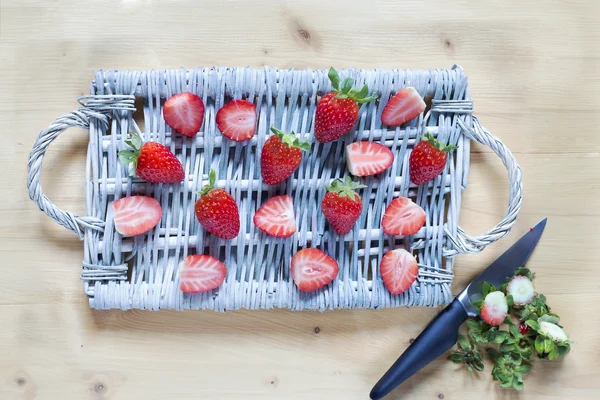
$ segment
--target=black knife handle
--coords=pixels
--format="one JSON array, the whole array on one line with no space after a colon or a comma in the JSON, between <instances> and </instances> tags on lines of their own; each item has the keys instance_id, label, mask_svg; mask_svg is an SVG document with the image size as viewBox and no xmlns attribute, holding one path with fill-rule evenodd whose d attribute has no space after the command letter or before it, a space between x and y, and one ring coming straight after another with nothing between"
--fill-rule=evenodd
<instances>
[{"instance_id":1,"label":"black knife handle","mask_svg":"<svg viewBox=\"0 0 600 400\"><path fill-rule=\"evenodd\" d=\"M374 400L378 400L384 397L396 387L445 352L457 342L459 326L466 320L468 316L462 305L455 299L433 320L429 324L425 329L412 343L378 382L373 388L370 394L370 398Z\"/></svg>"}]
</instances>

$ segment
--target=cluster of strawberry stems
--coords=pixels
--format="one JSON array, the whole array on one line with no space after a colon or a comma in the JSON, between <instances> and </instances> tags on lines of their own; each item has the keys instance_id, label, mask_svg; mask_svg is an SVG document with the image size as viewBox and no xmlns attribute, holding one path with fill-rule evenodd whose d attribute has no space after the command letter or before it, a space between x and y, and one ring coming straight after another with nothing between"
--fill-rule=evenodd
<instances>
[{"instance_id":1,"label":"cluster of strawberry stems","mask_svg":"<svg viewBox=\"0 0 600 400\"><path fill-rule=\"evenodd\" d=\"M331 68L328 75L334 89L320 98L316 109L314 134L317 141L324 143L334 141L352 130L358 120L358 104L378 99L376 92L370 95L366 84L360 88L353 88L354 80L348 77L342 81L335 69ZM165 145L153 142L143 142L139 135L134 134L126 143L133 149L119 151L119 159L145 181L159 183L179 183L186 177L181 164ZM199 222L208 232L224 239L232 239L237 236L240 226L239 212L232 196L222 189L214 189L215 173L211 170L209 184L201 192L195 208ZM271 185L280 183L292 175L302 159L301 150L309 150L310 144L271 126L274 134L264 143L261 155L261 175L264 182ZM326 187L328 192L322 203L323 213L336 232L341 235L348 233L359 217L362 210L361 198L353 191L364 186L347 178L336 180ZM409 161L410 179L417 185L435 179L445 168L448 153L456 147L451 145L443 146L429 134L413 148ZM163 116L169 126L185 136L192 137L199 131L204 115L204 104L197 95L187 92L173 96L164 103ZM254 104L244 100L233 100L222 107L216 114L217 125L223 136L238 142L248 141L254 134L256 118ZM349 173L356 176L376 175L392 165L394 157L390 149L381 144L370 142L355 142L346 148ZM415 257L404 249L396 249L387 253L381 261L380 270L384 284L394 296L408 290L418 275L418 266ZM408 198L400 197L391 202L383 216L382 227L385 234L406 236L415 234L425 223L426 213ZM253 220L258 229L277 237L289 237L295 233L295 225L289 229L279 229L285 219L294 220L290 196L275 196L257 210ZM400 90L386 103L380 118L385 125L396 126L415 118L425 110L426 104L415 88L409 87ZM145 233L157 224L163 213L155 199L143 199L144 204L150 204L157 210L151 222L139 227L126 220L119 225L114 201L115 229L121 234L129 236ZM319 278L319 288L331 282L337 275L337 262L317 248L312 250L334 265L329 276ZM198 263L217 262L224 268L219 260L194 255L180 266L180 274L193 260ZM383 156L366 166L356 167L350 157L356 152L360 160ZM302 279L294 265L304 248L292 257L292 277L301 290L298 280ZM265 215L280 206L287 215L277 215L279 226ZM121 199L120 209L128 208L125 199ZM221 280L213 286L201 288L208 290L220 285ZM215 208L226 209L229 212L216 212ZM130 204L141 204L142 200L137 199Z\"/></svg>"},{"instance_id":2,"label":"cluster of strawberry stems","mask_svg":"<svg viewBox=\"0 0 600 400\"><path fill-rule=\"evenodd\" d=\"M482 348L494 364L491 373L494 380L500 382L501 387L522 390L524 386L523 377L532 369L535 358L554 360L570 351L571 342L559 322L559 316L551 312L544 295L536 293L533 284L534 275L529 269L522 267L517 270L513 278L499 289L485 282L482 288L482 299L476 302L475 306L479 309L479 316L466 321L468 334L464 336L460 335L455 349L447 358L453 362L465 364L469 371L479 372L484 370Z\"/></svg>"}]
</instances>

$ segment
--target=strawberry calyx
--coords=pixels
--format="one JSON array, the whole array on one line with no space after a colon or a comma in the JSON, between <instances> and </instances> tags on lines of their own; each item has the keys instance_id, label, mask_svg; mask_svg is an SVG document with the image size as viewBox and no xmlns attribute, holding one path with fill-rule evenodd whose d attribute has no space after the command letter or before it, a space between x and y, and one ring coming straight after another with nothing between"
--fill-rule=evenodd
<instances>
[{"instance_id":1,"label":"strawberry calyx","mask_svg":"<svg viewBox=\"0 0 600 400\"><path fill-rule=\"evenodd\" d=\"M336 70L332 66L328 72L328 76L334 89L333 91L337 93L336 98L341 99L348 98L360 103L365 103L378 99L377 92L373 92L372 96L368 96L368 84L363 85L362 88L353 88L355 80L351 78L347 78L342 81L340 87L340 78Z\"/></svg>"},{"instance_id":2,"label":"strawberry calyx","mask_svg":"<svg viewBox=\"0 0 600 400\"><path fill-rule=\"evenodd\" d=\"M133 168L130 172L130 175L133 175L140 155L140 150L143 144L142 139L138 133L134 132L130 134L130 139L125 141L126 144L132 148L132 150L122 150L118 152L118 157L121 162L126 165L130 165L133 164Z\"/></svg>"},{"instance_id":3,"label":"strawberry calyx","mask_svg":"<svg viewBox=\"0 0 600 400\"><path fill-rule=\"evenodd\" d=\"M433 147L443 152L447 153L459 147L452 145L447 145L445 146L441 144L438 140L434 138L434 136L429 133L428 133L421 137L422 141L427 141Z\"/></svg>"},{"instance_id":4,"label":"strawberry calyx","mask_svg":"<svg viewBox=\"0 0 600 400\"><path fill-rule=\"evenodd\" d=\"M306 151L310 150L310 144L305 140L298 138L292 130L290 133L286 133L278 129L271 125L270 129L274 134L278 136L281 141L289 147L296 147L302 150Z\"/></svg>"},{"instance_id":5,"label":"strawberry calyx","mask_svg":"<svg viewBox=\"0 0 600 400\"><path fill-rule=\"evenodd\" d=\"M331 182L331 185L326 185L325 188L328 192L337 193L341 197L349 197L353 199L355 194L355 189L365 188L366 186L358 182L354 181L348 176L343 180L338 178Z\"/></svg>"},{"instance_id":6,"label":"strawberry calyx","mask_svg":"<svg viewBox=\"0 0 600 400\"><path fill-rule=\"evenodd\" d=\"M214 169L211 169L209 173L209 183L204 186L203 186L202 190L197 192L197 194L201 196L201 197L206 195L213 189L216 182L216 173Z\"/></svg>"}]
</instances>

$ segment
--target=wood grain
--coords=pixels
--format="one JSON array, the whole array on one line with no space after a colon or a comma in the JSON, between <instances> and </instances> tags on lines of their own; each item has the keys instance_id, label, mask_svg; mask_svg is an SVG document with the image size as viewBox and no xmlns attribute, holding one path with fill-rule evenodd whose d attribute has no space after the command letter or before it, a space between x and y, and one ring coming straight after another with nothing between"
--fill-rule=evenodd
<instances>
[{"instance_id":1,"label":"wood grain","mask_svg":"<svg viewBox=\"0 0 600 400\"><path fill-rule=\"evenodd\" d=\"M100 68L142 69L223 65L239 65L314 68L331 66L433 68L462 64L469 78L479 120L511 147L523 168L525 189L523 210L512 234L480 255L459 257L456 264L455 293L534 222L548 215L549 226L529 265L538 272L537 288L547 296L575 340L572 353L559 363L539 362L521 394L500 390L486 375L475 377L440 359L395 391L389 399L571 398L596 399L600 390L600 324L595 312L600 299L600 213L598 209L600 161L600 103L599 90L600 3L596 1L408 1L167 1L132 0L95 2L24 0L0 1L0 130L4 138L0 163L0 353L0 399L366 399L372 385L438 310L412 309L325 312L243 311L220 314L209 312L97 312L89 310L78 278L83 246L74 235L51 221L29 200L25 186L27 157L37 132L58 116L75 108L77 95L87 94L93 70ZM473 146L472 169L463 205L460 223L468 232L481 233L501 218L507 199L506 174L500 162L483 146ZM84 212L83 186L86 139L84 131L70 129L52 145L44 166L43 182L45 193L64 209L77 213Z\"/></svg>"}]
</instances>

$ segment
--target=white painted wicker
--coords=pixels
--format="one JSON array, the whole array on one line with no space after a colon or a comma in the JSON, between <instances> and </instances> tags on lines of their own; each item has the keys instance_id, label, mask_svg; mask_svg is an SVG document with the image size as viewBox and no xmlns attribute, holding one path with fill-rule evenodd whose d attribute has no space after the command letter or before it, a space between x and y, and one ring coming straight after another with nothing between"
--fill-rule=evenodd
<instances>
[{"instance_id":1,"label":"white painted wicker","mask_svg":"<svg viewBox=\"0 0 600 400\"><path fill-rule=\"evenodd\" d=\"M316 98L331 89L326 71L231 68L155 71L97 71L89 95L79 99L83 107L59 118L39 134L28 161L30 197L52 218L84 239L85 252L81 276L92 308L105 309L212 309L220 311L242 308L254 309L280 307L296 310L306 309L371 308L442 304L451 301L450 285L453 277L453 257L460 253L476 253L508 233L515 221L522 201L521 171L510 151L473 118L467 79L459 66L448 70L341 70L340 77L355 77L357 86L366 83L381 95L380 100L362 105L356 129L340 140L326 144L315 142L312 135ZM325 186L335 178L347 175L344 157L344 146L358 139L380 142L391 148L396 157L392 167L380 175L361 179L367 187L361 192L364 206L362 215L351 233L341 238L331 230L319 209ZM458 225L462 189L466 188L471 138L492 148L509 170L510 199L506 215L498 225L481 236L469 236ZM87 216L81 217L62 211L43 194L39 179L45 150L61 132L74 125L90 129L87 165ZM158 141L168 146L182 162L187 176L182 184L151 184L130 176L116 154L125 147L126 134L135 130L146 140ZM241 218L240 235L229 242L206 233L195 218L194 203L211 167L218 172L217 186L227 189L238 201ZM312 143L312 149L293 176L281 185L267 186L260 181L259 153L272 125L286 131L293 130ZM134 238L123 238L114 229L110 205L113 200L133 193L154 196L163 206L164 215L156 229ZM338 278L329 286L312 293L300 293L289 276L290 256L303 247L318 247L336 259L341 267ZM424 129L434 134L442 142L457 145L442 175L426 185L415 187L408 178L408 156ZM205 294L183 294L178 287L178 264L187 254L210 253L229 267L226 279L221 287ZM161 112L165 99L184 90L199 94L206 106L205 121L198 136L186 139L166 126ZM257 104L258 122L256 137L242 144L223 139L215 124L215 112L230 98L245 98ZM268 198L276 194L290 194L294 200L298 230L290 239L275 239L260 232L251 222L255 210ZM407 292L394 297L386 290L379 275L378 262L386 251L403 245L417 255L420 268L417 280ZM413 237L387 237L379 227L385 206L398 195L412 197L427 213L426 225ZM432 99L430 111L404 126L393 128L381 125L380 115L390 96L405 86L414 86L420 94ZM136 97L143 97L144 133L140 131L132 117Z\"/></svg>"}]
</instances>

